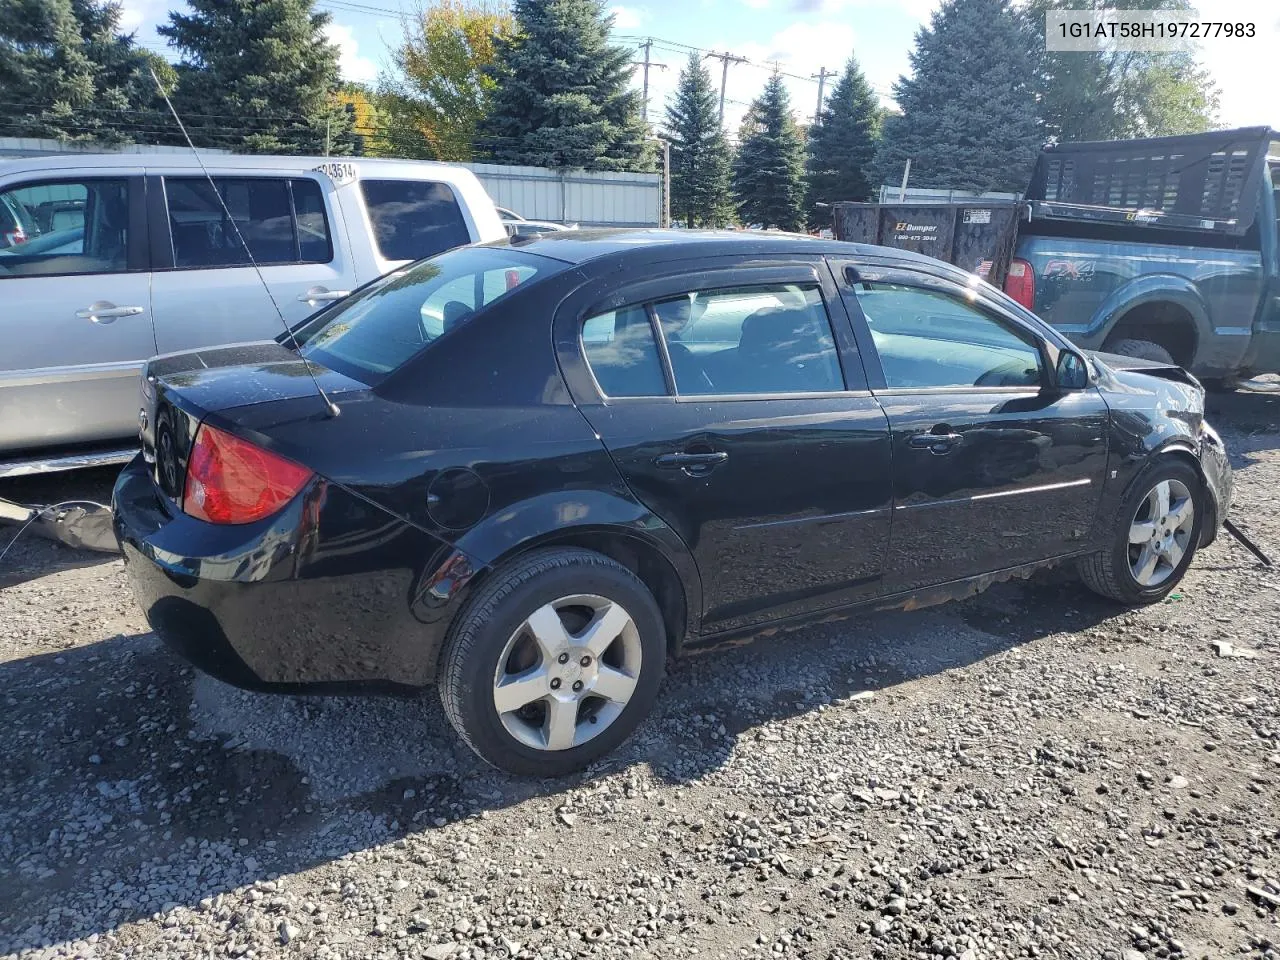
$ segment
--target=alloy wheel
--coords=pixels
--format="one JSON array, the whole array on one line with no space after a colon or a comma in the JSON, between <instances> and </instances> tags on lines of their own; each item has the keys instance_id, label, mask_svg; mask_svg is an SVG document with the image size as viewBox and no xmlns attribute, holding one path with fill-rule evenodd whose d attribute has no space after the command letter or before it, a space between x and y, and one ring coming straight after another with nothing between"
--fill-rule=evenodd
<instances>
[{"instance_id":1,"label":"alloy wheel","mask_svg":"<svg viewBox=\"0 0 1280 960\"><path fill-rule=\"evenodd\" d=\"M499 657L493 684L494 705L507 732L528 747L556 752L579 746L602 732L620 716L635 690L641 671L642 647L638 629L631 615L619 604L599 595L566 596L538 607L512 634Z\"/></svg>"},{"instance_id":2,"label":"alloy wheel","mask_svg":"<svg viewBox=\"0 0 1280 960\"><path fill-rule=\"evenodd\" d=\"M1165 479L1156 484L1139 505L1130 525L1128 554L1131 574L1136 582L1144 588L1156 587L1172 576L1190 547L1195 518L1194 498L1184 483L1176 479Z\"/></svg>"}]
</instances>

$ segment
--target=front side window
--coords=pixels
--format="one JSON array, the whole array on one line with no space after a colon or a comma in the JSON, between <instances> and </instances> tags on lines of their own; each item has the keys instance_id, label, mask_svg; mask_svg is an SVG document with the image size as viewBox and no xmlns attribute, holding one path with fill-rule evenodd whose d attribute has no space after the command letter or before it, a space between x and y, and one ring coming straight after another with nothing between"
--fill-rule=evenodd
<instances>
[{"instance_id":1,"label":"front side window","mask_svg":"<svg viewBox=\"0 0 1280 960\"><path fill-rule=\"evenodd\" d=\"M319 185L308 179L213 177L167 177L165 187L175 267L189 269L246 266L255 261L259 265L330 262L333 254Z\"/></svg>"},{"instance_id":2,"label":"front side window","mask_svg":"<svg viewBox=\"0 0 1280 960\"><path fill-rule=\"evenodd\" d=\"M431 256L470 243L471 239L464 217L452 190L447 184L425 181L383 180L361 180L361 188L377 245L383 258L389 260L415 260Z\"/></svg>"},{"instance_id":3,"label":"front side window","mask_svg":"<svg viewBox=\"0 0 1280 960\"><path fill-rule=\"evenodd\" d=\"M842 391L845 385L829 320L818 285L781 284L693 292L653 304L666 342L678 394L685 395L785 394Z\"/></svg>"},{"instance_id":4,"label":"front side window","mask_svg":"<svg viewBox=\"0 0 1280 960\"><path fill-rule=\"evenodd\" d=\"M568 265L563 262L507 249L472 247L456 250L390 273L314 319L297 332L304 354L372 385L379 382L427 346L500 301L518 287L558 273Z\"/></svg>"},{"instance_id":5,"label":"front side window","mask_svg":"<svg viewBox=\"0 0 1280 960\"><path fill-rule=\"evenodd\" d=\"M861 282L856 287L856 296L879 356L887 387L900 389L962 387L1038 387L1042 381L1042 357L1032 336L998 320L956 296L934 290L893 283Z\"/></svg>"},{"instance_id":6,"label":"front side window","mask_svg":"<svg viewBox=\"0 0 1280 960\"><path fill-rule=\"evenodd\" d=\"M46 183L0 191L0 278L11 276L89 274L124 272L128 269L129 213L127 181L108 179Z\"/></svg>"}]
</instances>

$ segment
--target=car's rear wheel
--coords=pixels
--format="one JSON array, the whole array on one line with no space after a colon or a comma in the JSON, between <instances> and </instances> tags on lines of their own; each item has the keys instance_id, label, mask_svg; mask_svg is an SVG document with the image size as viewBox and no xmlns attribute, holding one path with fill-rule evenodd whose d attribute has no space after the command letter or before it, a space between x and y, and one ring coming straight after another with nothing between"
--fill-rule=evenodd
<instances>
[{"instance_id":1,"label":"car's rear wheel","mask_svg":"<svg viewBox=\"0 0 1280 960\"><path fill-rule=\"evenodd\" d=\"M666 649L664 621L652 594L633 573L607 557L578 548L535 551L498 570L470 601L451 631L439 677L441 699L450 721L466 743L489 764L514 774L556 776L580 769L616 748L649 713L662 677Z\"/></svg>"},{"instance_id":2,"label":"car's rear wheel","mask_svg":"<svg viewBox=\"0 0 1280 960\"><path fill-rule=\"evenodd\" d=\"M1154 463L1146 469L1120 507L1114 524L1115 536L1112 545L1082 560L1080 566L1081 578L1095 592L1126 604L1141 605L1163 599L1177 586L1191 563L1199 542L1202 519L1203 485L1195 469L1183 461L1170 460Z\"/></svg>"}]
</instances>

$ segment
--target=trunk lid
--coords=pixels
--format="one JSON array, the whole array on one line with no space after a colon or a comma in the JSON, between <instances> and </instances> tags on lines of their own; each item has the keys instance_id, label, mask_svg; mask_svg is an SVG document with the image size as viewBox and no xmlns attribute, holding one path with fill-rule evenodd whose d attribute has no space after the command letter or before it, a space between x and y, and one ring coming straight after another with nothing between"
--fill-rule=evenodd
<instances>
[{"instance_id":1,"label":"trunk lid","mask_svg":"<svg viewBox=\"0 0 1280 960\"><path fill-rule=\"evenodd\" d=\"M152 358L142 371L142 403L139 416L141 449L159 489L175 502L181 499L189 454L199 425L205 418L261 444L265 438L253 431L238 428L246 410L272 404L274 419L327 419L328 413L316 389L316 382L333 399L369 390L364 384L312 362L313 381L304 362L295 353L273 340L208 348Z\"/></svg>"}]
</instances>

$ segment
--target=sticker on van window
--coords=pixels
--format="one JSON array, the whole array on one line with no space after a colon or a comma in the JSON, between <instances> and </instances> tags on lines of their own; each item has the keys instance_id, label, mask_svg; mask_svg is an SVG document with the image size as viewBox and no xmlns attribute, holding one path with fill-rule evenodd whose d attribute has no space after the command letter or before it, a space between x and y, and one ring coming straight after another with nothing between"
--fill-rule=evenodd
<instances>
[{"instance_id":1,"label":"sticker on van window","mask_svg":"<svg viewBox=\"0 0 1280 960\"><path fill-rule=\"evenodd\" d=\"M354 181L357 177L356 166L351 162L331 161L320 164L312 171L328 176L334 183L340 186Z\"/></svg>"}]
</instances>

